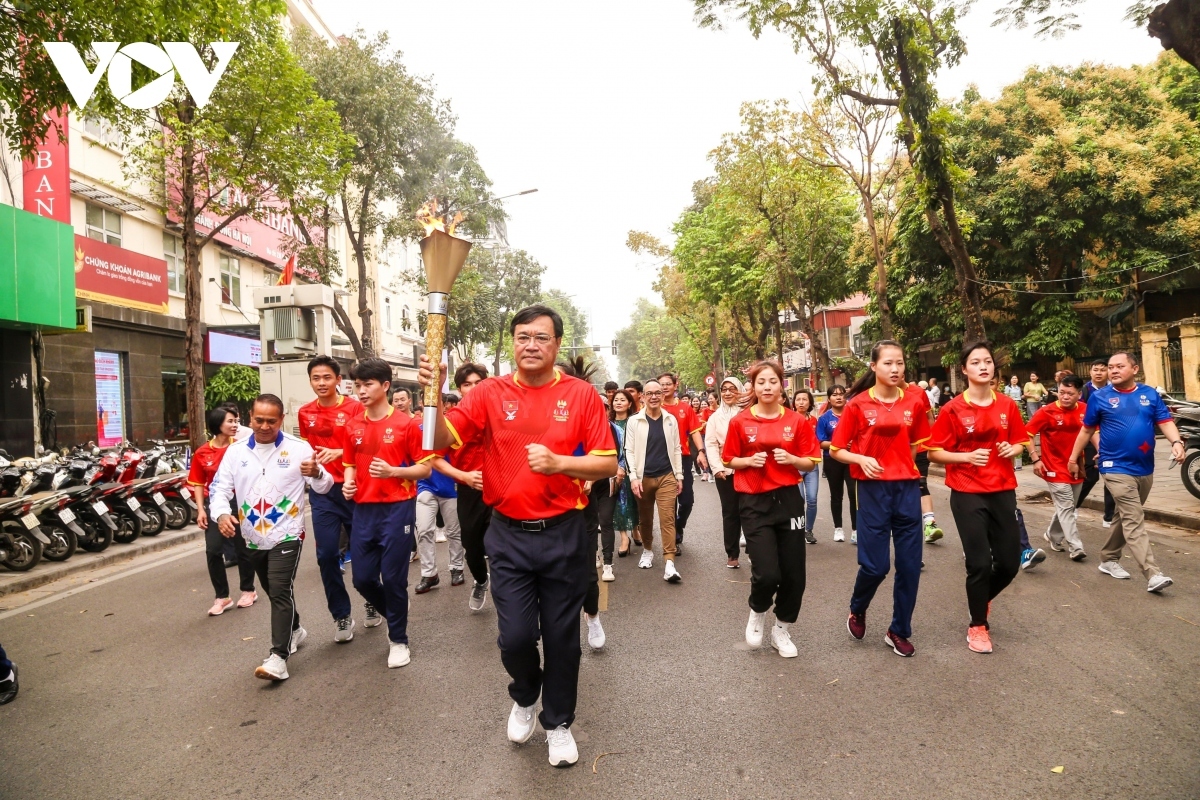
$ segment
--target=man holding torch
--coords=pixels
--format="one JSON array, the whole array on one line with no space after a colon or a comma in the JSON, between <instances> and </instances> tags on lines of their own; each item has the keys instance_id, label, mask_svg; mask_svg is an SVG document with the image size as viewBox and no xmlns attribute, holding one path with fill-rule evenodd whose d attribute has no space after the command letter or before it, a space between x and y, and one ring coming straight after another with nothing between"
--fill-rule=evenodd
<instances>
[{"instance_id":1,"label":"man holding torch","mask_svg":"<svg viewBox=\"0 0 1200 800\"><path fill-rule=\"evenodd\" d=\"M531 738L538 720L547 732L550 764L561 768L577 762L578 751L570 729L575 715L581 654L579 620L593 565L593 552L581 510L586 503L584 483L613 477L618 467L615 446L600 398L589 383L564 375L554 367L563 334L562 318L547 306L535 305L518 311L510 323L516 374L483 380L451 411L443 412L438 392L425 431L434 435L433 447L457 449L470 442L483 442L483 500L494 512L484 540L491 570L491 590L497 612L502 662L512 679L508 690L514 702L508 721L508 739L521 744ZM436 371L428 355L421 355L419 381L425 387L442 385L444 366ZM541 638L545 655L544 666L537 647ZM534 720L540 694L542 711Z\"/></svg>"}]
</instances>

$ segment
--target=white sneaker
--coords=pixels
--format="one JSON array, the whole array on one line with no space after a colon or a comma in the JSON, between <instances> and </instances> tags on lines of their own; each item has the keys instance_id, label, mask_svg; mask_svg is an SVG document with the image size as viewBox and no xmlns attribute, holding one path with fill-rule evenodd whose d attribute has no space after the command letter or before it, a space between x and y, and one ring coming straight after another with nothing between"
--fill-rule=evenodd
<instances>
[{"instance_id":1,"label":"white sneaker","mask_svg":"<svg viewBox=\"0 0 1200 800\"><path fill-rule=\"evenodd\" d=\"M644 569L650 569L653 565L653 551L649 549L644 549L638 564L638 567Z\"/></svg>"},{"instance_id":2,"label":"white sneaker","mask_svg":"<svg viewBox=\"0 0 1200 800\"><path fill-rule=\"evenodd\" d=\"M1051 549L1056 552L1062 552L1066 550L1066 546L1062 543L1056 543L1050 536L1048 531L1044 533L1044 538L1049 544Z\"/></svg>"},{"instance_id":3,"label":"white sneaker","mask_svg":"<svg viewBox=\"0 0 1200 800\"><path fill-rule=\"evenodd\" d=\"M602 578L601 579L606 582L610 582L615 581L615 576L613 571L613 567L610 563L603 566Z\"/></svg>"},{"instance_id":4,"label":"white sneaker","mask_svg":"<svg viewBox=\"0 0 1200 800\"><path fill-rule=\"evenodd\" d=\"M508 740L520 744L527 742L534 732L536 725L536 703L528 707L522 707L514 702L508 721L507 732Z\"/></svg>"},{"instance_id":5,"label":"white sneaker","mask_svg":"<svg viewBox=\"0 0 1200 800\"><path fill-rule=\"evenodd\" d=\"M677 584L681 582L681 576L675 567L674 560L667 560L665 563L664 580L670 583Z\"/></svg>"},{"instance_id":6,"label":"white sneaker","mask_svg":"<svg viewBox=\"0 0 1200 800\"><path fill-rule=\"evenodd\" d=\"M407 644L397 643L392 642L390 645L388 660L388 668L399 668L410 664L410 651Z\"/></svg>"},{"instance_id":7,"label":"white sneaker","mask_svg":"<svg viewBox=\"0 0 1200 800\"><path fill-rule=\"evenodd\" d=\"M289 652L293 654L296 653L299 647L307 638L307 632L302 626L293 631L291 636Z\"/></svg>"},{"instance_id":8,"label":"white sneaker","mask_svg":"<svg viewBox=\"0 0 1200 800\"><path fill-rule=\"evenodd\" d=\"M1104 561L1099 566L1100 571L1118 579L1130 579L1130 573L1126 570L1116 561Z\"/></svg>"},{"instance_id":9,"label":"white sneaker","mask_svg":"<svg viewBox=\"0 0 1200 800\"><path fill-rule=\"evenodd\" d=\"M1160 592L1168 587L1173 583L1172 579L1162 574L1158 574L1149 578L1147 591L1151 593L1156 593Z\"/></svg>"},{"instance_id":10,"label":"white sneaker","mask_svg":"<svg viewBox=\"0 0 1200 800\"><path fill-rule=\"evenodd\" d=\"M789 630L785 623L781 623L777 622L772 629L770 644L772 648L778 651L780 656L786 658L792 658L798 655L797 648L791 640Z\"/></svg>"},{"instance_id":11,"label":"white sneaker","mask_svg":"<svg viewBox=\"0 0 1200 800\"><path fill-rule=\"evenodd\" d=\"M751 610L746 628L745 637L746 643L752 648L757 648L761 647L763 636L763 626L766 612L759 613Z\"/></svg>"},{"instance_id":12,"label":"white sneaker","mask_svg":"<svg viewBox=\"0 0 1200 800\"><path fill-rule=\"evenodd\" d=\"M584 615L588 631L588 644L594 650L598 650L603 648L606 642L606 636L604 631L598 614L594 617L590 616L585 611Z\"/></svg>"},{"instance_id":13,"label":"white sneaker","mask_svg":"<svg viewBox=\"0 0 1200 800\"><path fill-rule=\"evenodd\" d=\"M364 627L369 628L379 626L383 621L382 615L379 612L372 604L366 602L365 607L365 616Z\"/></svg>"},{"instance_id":14,"label":"white sneaker","mask_svg":"<svg viewBox=\"0 0 1200 800\"><path fill-rule=\"evenodd\" d=\"M335 630L334 641L338 643L350 642L354 636L355 621L352 617L348 616L335 621Z\"/></svg>"},{"instance_id":15,"label":"white sneaker","mask_svg":"<svg viewBox=\"0 0 1200 800\"><path fill-rule=\"evenodd\" d=\"M547 740L549 755L549 763L555 767L568 767L575 764L578 759L578 750L570 729L566 726L560 726L547 733Z\"/></svg>"},{"instance_id":16,"label":"white sneaker","mask_svg":"<svg viewBox=\"0 0 1200 800\"><path fill-rule=\"evenodd\" d=\"M263 663L255 669L255 677L268 680L277 681L282 681L288 679L288 674L285 660L276 654L272 653Z\"/></svg>"},{"instance_id":17,"label":"white sneaker","mask_svg":"<svg viewBox=\"0 0 1200 800\"><path fill-rule=\"evenodd\" d=\"M850 543L855 544L857 543L857 530L852 530L850 539Z\"/></svg>"},{"instance_id":18,"label":"white sneaker","mask_svg":"<svg viewBox=\"0 0 1200 800\"><path fill-rule=\"evenodd\" d=\"M1102 527L1105 528L1110 528L1112 525L1112 521L1106 520L1102 520Z\"/></svg>"},{"instance_id":19,"label":"white sneaker","mask_svg":"<svg viewBox=\"0 0 1200 800\"><path fill-rule=\"evenodd\" d=\"M439 529L435 535L434 539L435 543L444 543L448 540L442 529Z\"/></svg>"},{"instance_id":20,"label":"white sneaker","mask_svg":"<svg viewBox=\"0 0 1200 800\"><path fill-rule=\"evenodd\" d=\"M747 544L744 534L741 533L739 543L740 547L745 548Z\"/></svg>"},{"instance_id":21,"label":"white sneaker","mask_svg":"<svg viewBox=\"0 0 1200 800\"><path fill-rule=\"evenodd\" d=\"M840 528L835 528L833 535L833 542L845 542L845 537L843 529L839 527Z\"/></svg>"},{"instance_id":22,"label":"white sneaker","mask_svg":"<svg viewBox=\"0 0 1200 800\"><path fill-rule=\"evenodd\" d=\"M603 564L602 560L602 556L600 552L597 552L596 557L596 565L595 563L596 568L600 568Z\"/></svg>"}]
</instances>

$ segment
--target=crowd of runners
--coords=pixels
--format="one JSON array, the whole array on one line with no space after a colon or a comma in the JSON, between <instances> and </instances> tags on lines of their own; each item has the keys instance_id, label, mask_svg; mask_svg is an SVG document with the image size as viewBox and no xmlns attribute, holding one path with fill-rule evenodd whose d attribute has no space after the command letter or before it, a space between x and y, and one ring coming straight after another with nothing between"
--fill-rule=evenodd
<instances>
[{"instance_id":1,"label":"crowd of runners","mask_svg":"<svg viewBox=\"0 0 1200 800\"><path fill-rule=\"evenodd\" d=\"M817 488L822 471L830 487L831 542L855 546L859 570L848 594L846 627L855 641L866 637L870 603L894 564L892 612L881 638L898 656L915 655L911 619L918 597L924 547L942 540L926 482L930 463L942 464L965 560L966 640L972 652L992 652L991 605L1020 569L1033 569L1047 554L1030 544L1017 503L1015 468L1027 458L1046 483L1056 511L1043 537L1050 548L1077 563L1088 557L1076 527L1076 510L1087 485L1102 479L1114 509L1098 569L1117 579L1131 577L1119 561L1126 547L1155 593L1172 584L1156 565L1141 511L1151 485L1156 431L1161 429L1177 461L1184 456L1179 434L1157 391L1137 382L1137 357L1123 352L1093 366L1088 381L1064 371L1057 376L1052 399L1023 410L998 378L994 353L987 341L966 345L958 365L967 388L950 398L935 384L909 384L902 345L888 340L873 345L868 369L852 386L831 386L820 408L808 390L788 395L781 366L764 360L701 395L680 397L677 376L668 373L595 388L582 361L559 361L563 320L546 306L530 306L511 319L513 373L492 378L483 364L463 363L451 377L458 395L438 404L433 450L424 450L422 424L407 389L392 389L392 368L381 359L362 359L349 370L355 397L346 396L340 363L322 355L307 364L314 399L298 410L299 437L283 431L285 404L272 394L257 398L244 428L233 406L209 413L210 443L195 454L190 478L206 498L202 517L214 593L213 616L257 602L256 577L271 606L271 650L254 674L274 682L288 679L288 659L305 641L293 589L311 511L311 532L335 642L351 642L357 625L344 573L349 565L367 629L387 623L387 668L401 668L411 661L407 624L410 562L420 560L416 595L440 586L437 542L446 540L451 587L471 582L466 606L476 614L493 601L512 705L506 732L513 742L525 742L543 725L553 766L568 766L579 758L572 734L581 655L580 613L592 648L605 647L598 583L617 580L616 561L634 555L639 569L661 568L664 582L679 586L696 480L716 483L727 568L751 570L745 644L797 657L792 634L804 597L806 548L817 543ZM230 598L223 549L232 539L239 570L241 598ZM442 385L446 371L421 357L420 383Z\"/></svg>"}]
</instances>

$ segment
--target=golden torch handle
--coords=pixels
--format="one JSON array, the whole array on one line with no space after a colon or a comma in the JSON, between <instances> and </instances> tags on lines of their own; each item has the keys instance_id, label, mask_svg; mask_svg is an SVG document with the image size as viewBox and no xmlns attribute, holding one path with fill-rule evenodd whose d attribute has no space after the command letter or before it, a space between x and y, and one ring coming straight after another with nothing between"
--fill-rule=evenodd
<instances>
[{"instance_id":1,"label":"golden torch handle","mask_svg":"<svg viewBox=\"0 0 1200 800\"><path fill-rule=\"evenodd\" d=\"M445 346L445 338L447 318L446 314L448 295L444 293L430 292L426 328L425 346L427 355L434 368L434 381L424 388L422 417L423 423L423 449L433 451L436 432L437 409L441 395L440 368L442 352Z\"/></svg>"}]
</instances>

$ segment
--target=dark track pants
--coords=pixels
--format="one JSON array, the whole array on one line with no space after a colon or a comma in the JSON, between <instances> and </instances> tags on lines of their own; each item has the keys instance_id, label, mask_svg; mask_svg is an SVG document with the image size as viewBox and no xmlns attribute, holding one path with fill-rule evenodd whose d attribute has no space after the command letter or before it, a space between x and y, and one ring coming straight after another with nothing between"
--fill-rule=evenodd
<instances>
[{"instance_id":1,"label":"dark track pants","mask_svg":"<svg viewBox=\"0 0 1200 800\"><path fill-rule=\"evenodd\" d=\"M512 680L508 687L511 698L522 707L532 706L541 694L542 710L539 719L546 731L574 722L577 699L580 658L580 614L589 583L589 570L594 574L594 551L587 541L589 535L582 514L572 512L553 528L529 533L494 516L485 537L491 571L492 595L496 607L502 663ZM537 645L540 637L545 658L543 669Z\"/></svg>"},{"instance_id":2,"label":"dark track pants","mask_svg":"<svg viewBox=\"0 0 1200 800\"><path fill-rule=\"evenodd\" d=\"M826 456L823 461L824 473L829 486L830 494L830 509L835 528L843 528L843 487L849 502L850 521L852 530L857 530L857 512L856 483L850 472L850 467L830 457Z\"/></svg>"},{"instance_id":3,"label":"dark track pants","mask_svg":"<svg viewBox=\"0 0 1200 800\"><path fill-rule=\"evenodd\" d=\"M987 624L987 606L1015 577L1020 566L1021 549L1015 490L975 494L952 490L950 504L966 558L966 590L972 625Z\"/></svg>"},{"instance_id":4,"label":"dark track pants","mask_svg":"<svg viewBox=\"0 0 1200 800\"><path fill-rule=\"evenodd\" d=\"M231 537L225 537L220 533L217 521L213 519L206 503L206 512L209 518L209 524L205 531L205 545L207 566L215 597L219 599L230 597L230 590L225 563L225 551L232 546L237 563L241 591L254 592L254 568L249 557L245 541L240 532Z\"/></svg>"},{"instance_id":5,"label":"dark track pants","mask_svg":"<svg viewBox=\"0 0 1200 800\"><path fill-rule=\"evenodd\" d=\"M2 646L0 646L0 680L6 678L12 669L12 663L8 658Z\"/></svg>"},{"instance_id":6,"label":"dark track pants","mask_svg":"<svg viewBox=\"0 0 1200 800\"><path fill-rule=\"evenodd\" d=\"M893 617L888 630L904 638L911 638L911 621L918 592L923 544L921 527L920 482L915 479L896 481L865 480L856 482L858 513L858 539L857 548L859 568L850 604L851 613L865 613L876 591L889 572L891 548L895 547L895 572L893 596Z\"/></svg>"},{"instance_id":7,"label":"dark track pants","mask_svg":"<svg viewBox=\"0 0 1200 800\"><path fill-rule=\"evenodd\" d=\"M723 538L723 544L728 559L740 559L741 518L739 508L739 496L733 486L732 474L726 478L714 478L720 501L721 507Z\"/></svg>"},{"instance_id":8,"label":"dark track pants","mask_svg":"<svg viewBox=\"0 0 1200 800\"><path fill-rule=\"evenodd\" d=\"M461 529L461 539L465 554L466 564L476 583L485 583L488 578L488 569L484 544L484 536L491 520L491 510L483 502L482 492L464 484L456 484L458 500L458 512Z\"/></svg>"},{"instance_id":9,"label":"dark track pants","mask_svg":"<svg viewBox=\"0 0 1200 800\"><path fill-rule=\"evenodd\" d=\"M758 494L738 493L738 505L747 542L746 550L751 562L751 589L748 602L753 611L760 613L770 610L773 602L776 619L785 623L796 622L806 585L806 556L803 526L805 508L801 487L796 485Z\"/></svg>"},{"instance_id":10,"label":"dark track pants","mask_svg":"<svg viewBox=\"0 0 1200 800\"><path fill-rule=\"evenodd\" d=\"M693 472L694 456L686 456L682 457L683 483L682 489L677 499L677 506L675 520L676 543L682 543L685 527L694 505L693 478Z\"/></svg>"},{"instance_id":11,"label":"dark track pants","mask_svg":"<svg viewBox=\"0 0 1200 800\"><path fill-rule=\"evenodd\" d=\"M355 503L344 498L341 483L336 483L327 494L320 494L310 489L309 496L313 522L316 556L325 593L328 609L335 621L351 614L351 604L340 565L340 548L341 532L344 525L348 536L352 532Z\"/></svg>"},{"instance_id":12,"label":"dark track pants","mask_svg":"<svg viewBox=\"0 0 1200 800\"><path fill-rule=\"evenodd\" d=\"M292 632L300 626L300 620L294 597L294 579L300 560L302 542L297 540L282 543L268 550L248 550L250 559L260 583L270 599L272 643L271 652L286 660L289 656Z\"/></svg>"},{"instance_id":13,"label":"dark track pants","mask_svg":"<svg viewBox=\"0 0 1200 800\"><path fill-rule=\"evenodd\" d=\"M351 540L353 583L355 589L384 616L388 623L390 642L408 644L407 623L409 601L407 587L410 558L414 547L415 499L391 503L355 503L354 534Z\"/></svg>"}]
</instances>

